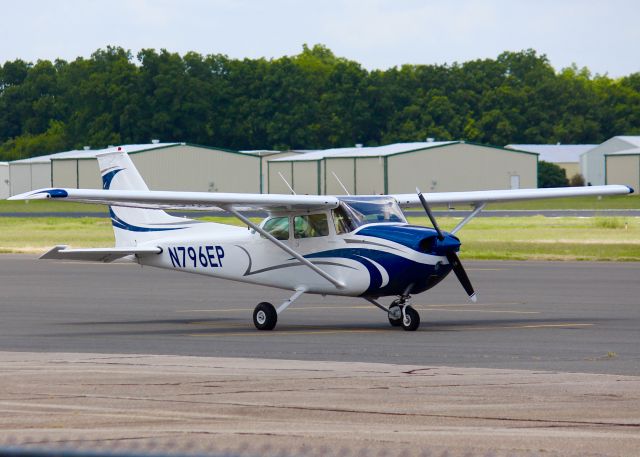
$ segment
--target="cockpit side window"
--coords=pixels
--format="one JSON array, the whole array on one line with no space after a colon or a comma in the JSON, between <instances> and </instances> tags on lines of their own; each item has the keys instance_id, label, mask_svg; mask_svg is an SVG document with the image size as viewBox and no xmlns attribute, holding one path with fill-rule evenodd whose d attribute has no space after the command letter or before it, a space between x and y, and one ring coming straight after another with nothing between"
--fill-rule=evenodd
<instances>
[{"instance_id":1,"label":"cockpit side window","mask_svg":"<svg viewBox=\"0 0 640 457\"><path fill-rule=\"evenodd\" d=\"M303 238L327 236L329 233L328 223L326 214L322 213L323 214L317 214L298 216L294 217L294 238Z\"/></svg>"},{"instance_id":2,"label":"cockpit side window","mask_svg":"<svg viewBox=\"0 0 640 457\"><path fill-rule=\"evenodd\" d=\"M370 223L406 223L406 220L397 202L393 198L384 196L378 197L361 197L356 196L352 197L340 197L340 206L344 208L345 212L356 227Z\"/></svg>"},{"instance_id":3,"label":"cockpit side window","mask_svg":"<svg viewBox=\"0 0 640 457\"><path fill-rule=\"evenodd\" d=\"M337 235L348 233L356 229L358 224L354 222L345 209L344 205L339 205L336 209L332 210L332 214L336 233Z\"/></svg>"},{"instance_id":4,"label":"cockpit side window","mask_svg":"<svg viewBox=\"0 0 640 457\"><path fill-rule=\"evenodd\" d=\"M269 219L264 223L263 228L264 230L279 240L289 240L289 217L274 217Z\"/></svg>"}]
</instances>

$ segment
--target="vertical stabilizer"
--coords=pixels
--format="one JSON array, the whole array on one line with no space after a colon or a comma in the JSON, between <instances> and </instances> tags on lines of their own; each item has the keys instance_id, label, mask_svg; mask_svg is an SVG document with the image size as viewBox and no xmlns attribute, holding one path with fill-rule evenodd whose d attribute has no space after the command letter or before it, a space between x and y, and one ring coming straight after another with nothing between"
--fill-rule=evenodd
<instances>
[{"instance_id":1,"label":"vertical stabilizer","mask_svg":"<svg viewBox=\"0 0 640 457\"><path fill-rule=\"evenodd\" d=\"M157 239L173 235L178 231L183 230L192 226L193 221L172 216L161 210L111 206L109 208L115 235L115 241L116 247L129 247ZM103 190L140 190L145 191L149 189L128 155L120 146L116 151L100 154L97 158L102 178Z\"/></svg>"}]
</instances>

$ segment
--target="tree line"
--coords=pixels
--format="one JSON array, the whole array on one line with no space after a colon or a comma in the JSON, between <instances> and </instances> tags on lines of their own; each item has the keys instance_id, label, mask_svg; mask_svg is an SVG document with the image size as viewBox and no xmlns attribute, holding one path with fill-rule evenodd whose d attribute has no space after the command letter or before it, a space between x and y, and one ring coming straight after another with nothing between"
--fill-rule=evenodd
<instances>
[{"instance_id":1,"label":"tree line","mask_svg":"<svg viewBox=\"0 0 640 457\"><path fill-rule=\"evenodd\" d=\"M352 146L358 142L369 146L398 142L423 141L428 137L443 140L464 140L501 146L510 143L598 143L619 134L640 134L640 72L616 79L603 75L592 75L588 69L573 66L556 72L546 57L533 50L501 53L496 59L484 59L446 65L411 65L368 71L357 62L334 55L326 46L303 46L301 54L273 59L233 59L221 54L205 55L191 52L181 55L164 50L144 49L134 55L121 47L108 47L69 62L63 60L28 62L18 60L5 62L0 69L0 160L10 160L89 146L97 149L111 144L148 143L153 137L165 142L181 141L237 149L310 149Z\"/></svg>"}]
</instances>

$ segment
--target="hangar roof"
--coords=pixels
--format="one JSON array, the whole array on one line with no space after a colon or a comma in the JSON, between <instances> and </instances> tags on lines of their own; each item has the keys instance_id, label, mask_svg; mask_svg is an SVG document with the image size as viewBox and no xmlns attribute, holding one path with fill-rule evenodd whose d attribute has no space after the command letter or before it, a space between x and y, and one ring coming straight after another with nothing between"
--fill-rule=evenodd
<instances>
[{"instance_id":1,"label":"hangar roof","mask_svg":"<svg viewBox=\"0 0 640 457\"><path fill-rule=\"evenodd\" d=\"M597 146L596 144L561 145L553 144L509 144L505 148L529 152L539 153L539 160L554 163L579 163L581 154Z\"/></svg>"},{"instance_id":2,"label":"hangar roof","mask_svg":"<svg viewBox=\"0 0 640 457\"><path fill-rule=\"evenodd\" d=\"M372 147L360 147L338 148L329 149L325 150L311 151L292 157L291 156L269 160L271 162L310 161L316 161L328 158L349 158L390 156L433 148L466 143L463 141L431 141L426 142L396 143L382 146ZM501 149L506 149L504 148L468 142L465 144ZM509 151L520 153L539 155L537 152L524 151L511 149Z\"/></svg>"},{"instance_id":3,"label":"hangar roof","mask_svg":"<svg viewBox=\"0 0 640 457\"><path fill-rule=\"evenodd\" d=\"M617 137L613 137L627 142L637 147L640 147L640 136L615 136Z\"/></svg>"},{"instance_id":4,"label":"hangar roof","mask_svg":"<svg viewBox=\"0 0 640 457\"><path fill-rule=\"evenodd\" d=\"M407 152L421 150L429 148L459 143L459 141L448 141L444 142L427 142L397 143L388 145L373 147L360 147L336 148L307 152L294 157L288 157L273 159L272 162L283 161L316 161L325 158L342 158L387 156Z\"/></svg>"},{"instance_id":5,"label":"hangar roof","mask_svg":"<svg viewBox=\"0 0 640 457\"><path fill-rule=\"evenodd\" d=\"M605 156L613 156L634 155L640 155L640 147L638 148L634 148L610 153L606 153ZM640 141L640 136L639 139Z\"/></svg>"},{"instance_id":6,"label":"hangar roof","mask_svg":"<svg viewBox=\"0 0 640 457\"><path fill-rule=\"evenodd\" d=\"M107 152L114 149L112 147L108 148L93 150L73 150L46 155L13 161L11 163L22 164L49 163L53 159L70 159L93 158L98 154ZM156 143L154 144L144 144L120 145L128 152L136 152L177 145L182 143Z\"/></svg>"},{"instance_id":7,"label":"hangar roof","mask_svg":"<svg viewBox=\"0 0 640 457\"><path fill-rule=\"evenodd\" d=\"M238 152L249 155L259 156L261 157L273 155L280 154L284 152L289 152L289 151L267 150L242 150L238 151Z\"/></svg>"}]
</instances>

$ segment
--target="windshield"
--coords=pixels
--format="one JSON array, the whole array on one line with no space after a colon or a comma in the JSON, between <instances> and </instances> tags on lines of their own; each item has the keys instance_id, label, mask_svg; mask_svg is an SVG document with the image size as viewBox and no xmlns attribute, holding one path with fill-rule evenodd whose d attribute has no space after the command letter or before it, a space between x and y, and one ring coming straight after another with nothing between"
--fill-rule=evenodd
<instances>
[{"instance_id":1,"label":"windshield","mask_svg":"<svg viewBox=\"0 0 640 457\"><path fill-rule=\"evenodd\" d=\"M337 234L346 233L354 230L360 226L371 223L405 223L407 222L396 200L391 197L357 197L347 198L339 197L340 202L340 206L333 211L334 222Z\"/></svg>"}]
</instances>

